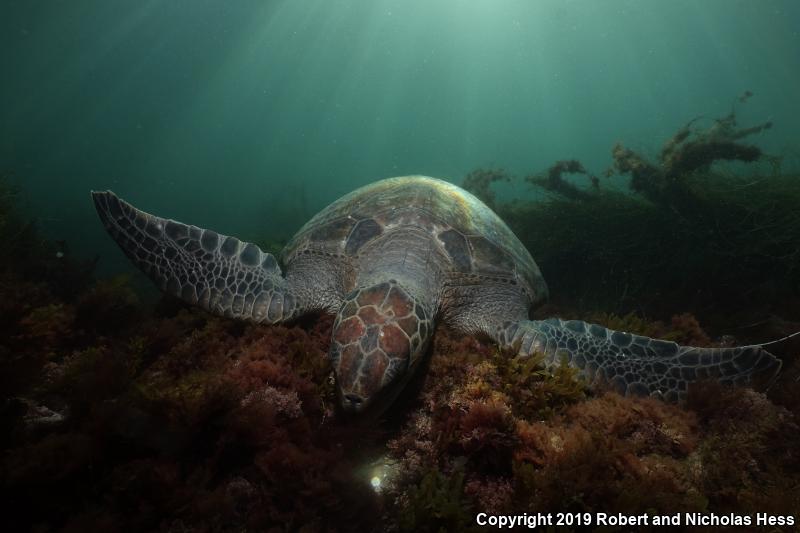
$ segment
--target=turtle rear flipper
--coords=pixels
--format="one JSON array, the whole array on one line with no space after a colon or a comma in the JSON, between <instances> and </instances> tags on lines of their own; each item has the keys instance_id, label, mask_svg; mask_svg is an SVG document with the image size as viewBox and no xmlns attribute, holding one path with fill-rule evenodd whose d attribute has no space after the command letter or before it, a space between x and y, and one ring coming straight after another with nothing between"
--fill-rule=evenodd
<instances>
[{"instance_id":1,"label":"turtle rear flipper","mask_svg":"<svg viewBox=\"0 0 800 533\"><path fill-rule=\"evenodd\" d=\"M276 323L288 320L302 314L304 307L282 275L280 268L274 256L261 250L258 246L208 230L155 216L137 209L110 191L93 192L92 196L96 209L105 227L127 256L164 291L221 316L246 319L256 322Z\"/></svg>"},{"instance_id":2,"label":"turtle rear flipper","mask_svg":"<svg viewBox=\"0 0 800 533\"><path fill-rule=\"evenodd\" d=\"M762 375L771 381L778 373L783 363L759 345L725 348L704 348L679 345L672 342L611 330L599 325L573 320L548 319L543 321L506 322L497 334L501 346L513 348L520 356L543 354L547 366L558 364L563 360L576 368L592 384L607 383L624 395L655 396L670 401L681 401L685 399L689 383L708 379L732 385L749 385L755 375Z\"/></svg>"}]
</instances>

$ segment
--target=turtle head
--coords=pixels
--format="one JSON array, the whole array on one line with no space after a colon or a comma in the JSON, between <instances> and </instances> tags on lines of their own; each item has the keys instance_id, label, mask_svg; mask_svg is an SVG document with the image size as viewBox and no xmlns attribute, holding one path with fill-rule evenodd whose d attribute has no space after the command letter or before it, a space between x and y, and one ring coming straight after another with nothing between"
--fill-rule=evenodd
<instances>
[{"instance_id":1,"label":"turtle head","mask_svg":"<svg viewBox=\"0 0 800 533\"><path fill-rule=\"evenodd\" d=\"M336 378L340 402L345 412L356 414L375 409L385 408L401 390L422 358L432 331L432 324L429 313L418 300L393 279L385 282L359 288L347 295L335 321L330 352Z\"/></svg>"}]
</instances>

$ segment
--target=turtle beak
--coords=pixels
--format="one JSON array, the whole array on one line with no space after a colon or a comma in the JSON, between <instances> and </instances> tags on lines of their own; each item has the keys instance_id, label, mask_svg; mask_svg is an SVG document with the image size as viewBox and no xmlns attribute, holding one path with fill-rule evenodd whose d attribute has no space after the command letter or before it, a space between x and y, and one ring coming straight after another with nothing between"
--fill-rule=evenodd
<instances>
[{"instance_id":1,"label":"turtle beak","mask_svg":"<svg viewBox=\"0 0 800 533\"><path fill-rule=\"evenodd\" d=\"M379 406L381 402L374 402L371 398L367 398L355 391L339 389L338 394L340 412L348 421L363 420L369 420L381 413L383 409Z\"/></svg>"},{"instance_id":2,"label":"turtle beak","mask_svg":"<svg viewBox=\"0 0 800 533\"><path fill-rule=\"evenodd\" d=\"M345 412L351 414L358 414L364 411L367 403L363 397L357 394L351 393L343 394L341 402L342 407Z\"/></svg>"}]
</instances>

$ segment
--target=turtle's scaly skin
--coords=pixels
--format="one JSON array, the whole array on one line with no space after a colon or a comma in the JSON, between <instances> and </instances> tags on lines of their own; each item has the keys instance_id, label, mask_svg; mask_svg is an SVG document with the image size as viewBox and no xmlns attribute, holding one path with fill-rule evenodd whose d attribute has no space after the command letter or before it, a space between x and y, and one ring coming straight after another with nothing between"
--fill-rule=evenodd
<instances>
[{"instance_id":1,"label":"turtle's scaly skin","mask_svg":"<svg viewBox=\"0 0 800 533\"><path fill-rule=\"evenodd\" d=\"M304 226L281 253L285 276L274 257L238 239L141 212L109 192L93 193L98 212L108 230L128 256L165 291L220 315L269 323L283 322L312 311L336 313L330 352L343 409L360 413L372 404L385 405L400 390L423 356L437 321L467 333L483 333L521 356L543 353L547 366L563 360L576 367L591 383L608 382L625 394L655 395L670 399L682 399L690 382L706 377L737 384L747 384L755 372L777 373L781 363L760 346L719 349L694 348L611 330L579 321L528 321L529 310L547 297L547 287L534 260L513 233L486 205L459 187L431 178L417 176L386 179L356 190L325 208Z\"/></svg>"},{"instance_id":2,"label":"turtle's scaly skin","mask_svg":"<svg viewBox=\"0 0 800 533\"><path fill-rule=\"evenodd\" d=\"M511 321L501 325L494 337L500 345L512 347L519 354L543 353L547 367L556 364L562 359L581 370L581 375L594 384L603 383L626 395L652 396L675 402L685 398L689 383L699 380L712 379L728 384L747 385L755 372L775 377L782 364L759 345L728 348L704 348L679 345L675 342L660 340L608 329L598 325L576 320L565 321L557 318L538 321Z\"/></svg>"},{"instance_id":3,"label":"turtle's scaly skin","mask_svg":"<svg viewBox=\"0 0 800 533\"><path fill-rule=\"evenodd\" d=\"M276 323L291 319L309 306L309 302L300 300L302 293L290 291L274 256L260 250L258 246L208 230L151 215L135 208L109 191L92 193L96 209L107 230L127 256L164 291L221 316L253 320L257 322Z\"/></svg>"}]
</instances>

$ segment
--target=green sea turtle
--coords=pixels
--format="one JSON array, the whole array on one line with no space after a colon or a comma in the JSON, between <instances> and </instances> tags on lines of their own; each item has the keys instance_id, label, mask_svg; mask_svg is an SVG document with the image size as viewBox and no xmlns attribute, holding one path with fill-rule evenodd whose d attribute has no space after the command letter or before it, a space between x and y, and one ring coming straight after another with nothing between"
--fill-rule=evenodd
<instances>
[{"instance_id":1,"label":"green sea turtle","mask_svg":"<svg viewBox=\"0 0 800 533\"><path fill-rule=\"evenodd\" d=\"M110 192L92 192L95 205L106 228L129 258L166 292L220 316L271 324L286 322L313 311L336 314L329 354L334 370L341 405L346 412L361 413L372 405L388 405L418 366L438 322L465 333L485 335L522 357L542 353L547 366L567 360L591 383L605 382L627 395L651 395L674 401L683 398L691 381L710 378L729 383L747 384L755 372L777 373L782 363L760 346L697 348L612 330L577 320L529 320L529 311L548 297L547 285L531 255L501 219L475 196L448 182L427 177L415 176L385 179L353 191L322 210L299 230L282 252L280 260L251 243L140 211Z\"/></svg>"}]
</instances>

